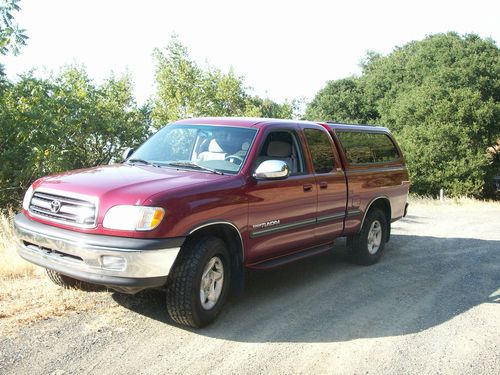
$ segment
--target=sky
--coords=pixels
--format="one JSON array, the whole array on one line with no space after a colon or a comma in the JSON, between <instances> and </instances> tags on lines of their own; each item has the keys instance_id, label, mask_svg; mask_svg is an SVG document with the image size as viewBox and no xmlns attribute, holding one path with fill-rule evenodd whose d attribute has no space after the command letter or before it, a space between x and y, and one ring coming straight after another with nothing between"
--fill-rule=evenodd
<instances>
[{"instance_id":1,"label":"sky","mask_svg":"<svg viewBox=\"0 0 500 375\"><path fill-rule=\"evenodd\" d=\"M57 73L62 66L77 63L85 66L90 76L98 83L110 75L130 74L134 82L136 100L141 105L155 92L153 49L166 47L172 34L177 34L181 42L188 47L191 57L200 65L209 64L227 71L232 67L237 74L245 77L245 83L252 88L253 93L280 102L302 97L309 101L329 81L360 73L359 63L368 50L388 54L396 47L435 33L453 31L460 33L475 33L484 38L489 37L498 42L500 38L500 1L477 0L473 1L453 0L376 1L344 0L260 1L216 0L206 1L180 0L176 1L128 0L22 0L19 4L23 10L13 14L21 27L26 29L29 40L19 56L0 57L9 77L14 80L19 74L35 68L38 75L43 76L52 71Z\"/></svg>"}]
</instances>

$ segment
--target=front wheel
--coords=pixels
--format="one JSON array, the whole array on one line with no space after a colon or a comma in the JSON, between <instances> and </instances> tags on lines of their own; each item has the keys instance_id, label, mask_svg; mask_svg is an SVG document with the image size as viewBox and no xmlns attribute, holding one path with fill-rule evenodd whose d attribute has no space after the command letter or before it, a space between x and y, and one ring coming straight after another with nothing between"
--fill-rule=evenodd
<instances>
[{"instance_id":1,"label":"front wheel","mask_svg":"<svg viewBox=\"0 0 500 375\"><path fill-rule=\"evenodd\" d=\"M205 326L214 321L220 312L227 298L230 276L230 267L229 254L225 243L218 237L209 236L190 239L183 247L169 277L167 284L167 308L170 316L176 323L197 328Z\"/></svg>"},{"instance_id":2,"label":"front wheel","mask_svg":"<svg viewBox=\"0 0 500 375\"><path fill-rule=\"evenodd\" d=\"M358 234L347 238L347 242L350 258L356 263L364 265L370 265L379 261L384 249L387 237L387 219L383 211L376 209L372 209L368 213L363 224L363 226Z\"/></svg>"}]
</instances>

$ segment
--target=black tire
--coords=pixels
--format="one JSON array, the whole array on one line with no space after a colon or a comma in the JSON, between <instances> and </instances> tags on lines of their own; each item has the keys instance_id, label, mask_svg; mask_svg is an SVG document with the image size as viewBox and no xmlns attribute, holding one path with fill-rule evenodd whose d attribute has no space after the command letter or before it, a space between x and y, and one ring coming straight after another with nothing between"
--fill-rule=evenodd
<instances>
[{"instance_id":1,"label":"black tire","mask_svg":"<svg viewBox=\"0 0 500 375\"><path fill-rule=\"evenodd\" d=\"M49 278L53 283L66 289L76 289L86 291L97 291L105 289L105 287L93 284L78 280L49 269L46 269L46 272Z\"/></svg>"},{"instance_id":2,"label":"black tire","mask_svg":"<svg viewBox=\"0 0 500 375\"><path fill-rule=\"evenodd\" d=\"M387 220L385 213L379 209L375 208L370 210L366 216L363 226L358 234L347 238L347 246L350 259L355 263L363 265L371 265L377 263L383 254L388 233ZM380 243L375 251L373 247L369 247L369 232L373 225L380 225L381 234ZM379 224L373 224L377 222Z\"/></svg>"},{"instance_id":3,"label":"black tire","mask_svg":"<svg viewBox=\"0 0 500 375\"><path fill-rule=\"evenodd\" d=\"M170 273L167 285L166 295L167 309L170 316L174 321L182 325L198 328L204 327L214 321L220 312L227 298L230 281L230 257L225 242L213 235L190 239L184 244ZM223 279L221 292L214 306L208 309L204 308L201 301L200 290L203 272L205 268L214 257L220 259L223 266Z\"/></svg>"}]
</instances>

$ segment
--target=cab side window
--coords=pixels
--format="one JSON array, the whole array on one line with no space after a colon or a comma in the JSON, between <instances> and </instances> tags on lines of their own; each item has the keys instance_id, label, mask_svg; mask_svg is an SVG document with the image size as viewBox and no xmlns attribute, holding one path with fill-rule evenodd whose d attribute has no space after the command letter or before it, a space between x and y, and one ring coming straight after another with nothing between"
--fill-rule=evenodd
<instances>
[{"instance_id":1,"label":"cab side window","mask_svg":"<svg viewBox=\"0 0 500 375\"><path fill-rule=\"evenodd\" d=\"M304 131L312 158L314 169L316 174L330 173L334 170L335 164L334 156L332 146L328 135L324 132L318 129L306 128Z\"/></svg>"},{"instance_id":2,"label":"cab side window","mask_svg":"<svg viewBox=\"0 0 500 375\"><path fill-rule=\"evenodd\" d=\"M305 165L302 150L296 136L295 132L291 131L273 131L267 136L256 162L255 169L265 160L280 160L286 162L290 171L290 175L294 175L303 174L305 170Z\"/></svg>"}]
</instances>

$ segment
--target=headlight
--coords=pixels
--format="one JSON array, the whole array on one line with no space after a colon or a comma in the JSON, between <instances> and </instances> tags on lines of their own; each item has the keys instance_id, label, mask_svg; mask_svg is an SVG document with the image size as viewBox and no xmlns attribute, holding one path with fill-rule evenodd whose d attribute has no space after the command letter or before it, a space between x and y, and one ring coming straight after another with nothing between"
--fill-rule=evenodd
<instances>
[{"instance_id":1,"label":"headlight","mask_svg":"<svg viewBox=\"0 0 500 375\"><path fill-rule=\"evenodd\" d=\"M33 188L31 185L28 190L26 192L24 197L22 206L24 210L29 210L29 207L30 203L33 193Z\"/></svg>"},{"instance_id":2,"label":"headlight","mask_svg":"<svg viewBox=\"0 0 500 375\"><path fill-rule=\"evenodd\" d=\"M143 206L138 206L118 205L120 206L115 206L109 209L105 215L103 222L103 227L110 229L127 230L148 231L157 227L163 219L165 212L163 208Z\"/></svg>"}]
</instances>

